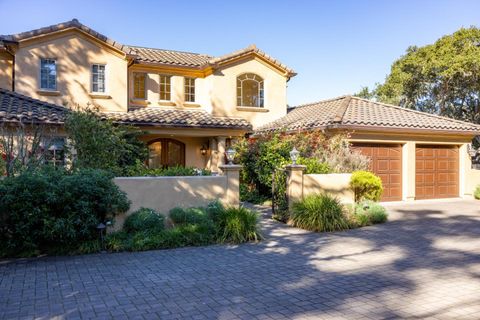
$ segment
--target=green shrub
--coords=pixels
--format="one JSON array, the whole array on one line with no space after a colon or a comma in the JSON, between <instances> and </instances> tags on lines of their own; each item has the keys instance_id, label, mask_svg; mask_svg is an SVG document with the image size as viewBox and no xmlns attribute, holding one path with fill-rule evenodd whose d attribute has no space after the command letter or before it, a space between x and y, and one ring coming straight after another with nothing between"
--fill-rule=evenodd
<instances>
[{"instance_id":1,"label":"green shrub","mask_svg":"<svg viewBox=\"0 0 480 320\"><path fill-rule=\"evenodd\" d=\"M223 210L217 211L213 218L217 229L217 238L220 243L241 243L249 241L257 241L262 238L258 226L258 213L243 207L238 208L234 207L228 207Z\"/></svg>"},{"instance_id":2,"label":"green shrub","mask_svg":"<svg viewBox=\"0 0 480 320\"><path fill-rule=\"evenodd\" d=\"M327 194L314 194L306 197L301 201L294 203L292 209L292 215L291 219L294 226L304 229L318 232L325 231L333 231L344 230L349 228L348 220L344 212L344 209L338 199Z\"/></svg>"},{"instance_id":3,"label":"green shrub","mask_svg":"<svg viewBox=\"0 0 480 320\"><path fill-rule=\"evenodd\" d=\"M267 201L270 200L270 197L261 194L258 190L254 188L250 188L250 187L243 183L241 183L240 186L240 200L242 201L249 202L255 204L263 204Z\"/></svg>"},{"instance_id":4,"label":"green shrub","mask_svg":"<svg viewBox=\"0 0 480 320\"><path fill-rule=\"evenodd\" d=\"M480 184L479 187L478 185L474 191L474 198L478 200L480 200Z\"/></svg>"},{"instance_id":5,"label":"green shrub","mask_svg":"<svg viewBox=\"0 0 480 320\"><path fill-rule=\"evenodd\" d=\"M164 229L164 217L153 209L145 208L141 208L130 215L126 218L123 227L124 231L132 233L140 231L147 231L156 232L160 231Z\"/></svg>"},{"instance_id":6,"label":"green shrub","mask_svg":"<svg viewBox=\"0 0 480 320\"><path fill-rule=\"evenodd\" d=\"M207 224L212 222L212 221L206 209L204 208L191 208L185 209L177 207L170 210L170 218L174 224Z\"/></svg>"},{"instance_id":7,"label":"green shrub","mask_svg":"<svg viewBox=\"0 0 480 320\"><path fill-rule=\"evenodd\" d=\"M113 182L109 173L99 170L79 170L72 173L47 168L41 171L29 172L0 180L0 242L4 248L4 254L17 256L29 252L33 254L59 252L58 250L75 249L83 242L98 239L98 231L96 227L100 222L104 222L119 213L127 211L129 207L129 202L125 194Z\"/></svg>"},{"instance_id":8,"label":"green shrub","mask_svg":"<svg viewBox=\"0 0 480 320\"><path fill-rule=\"evenodd\" d=\"M119 232L115 232L107 234L105 238L105 246L108 251L113 252L118 252L131 249L130 248L129 234L123 231L117 231Z\"/></svg>"},{"instance_id":9,"label":"green shrub","mask_svg":"<svg viewBox=\"0 0 480 320\"><path fill-rule=\"evenodd\" d=\"M365 200L379 201L381 197L383 192L383 188L381 179L377 176L370 172L366 171L356 171L352 173L350 182L350 186L354 192L355 198L355 202L359 202Z\"/></svg>"},{"instance_id":10,"label":"green shrub","mask_svg":"<svg viewBox=\"0 0 480 320\"><path fill-rule=\"evenodd\" d=\"M355 205L354 215L357 221L360 226L372 225L373 224L383 223L387 221L388 215L385 208L379 204L372 201L364 201Z\"/></svg>"},{"instance_id":11,"label":"green shrub","mask_svg":"<svg viewBox=\"0 0 480 320\"><path fill-rule=\"evenodd\" d=\"M145 161L148 157L148 149L145 143L137 138L143 133L134 127L116 125L111 121L103 119L96 110L88 108L81 110L73 110L69 113L65 122L65 128L70 140L70 145L75 151L75 155L73 163L73 168L83 168L104 169L116 174L124 174L125 170L139 162Z\"/></svg>"},{"instance_id":12,"label":"green shrub","mask_svg":"<svg viewBox=\"0 0 480 320\"><path fill-rule=\"evenodd\" d=\"M297 163L301 165L305 165L306 167L305 174L326 174L331 173L331 170L328 164L320 161L319 159L315 158L307 158L299 157Z\"/></svg>"}]
</instances>

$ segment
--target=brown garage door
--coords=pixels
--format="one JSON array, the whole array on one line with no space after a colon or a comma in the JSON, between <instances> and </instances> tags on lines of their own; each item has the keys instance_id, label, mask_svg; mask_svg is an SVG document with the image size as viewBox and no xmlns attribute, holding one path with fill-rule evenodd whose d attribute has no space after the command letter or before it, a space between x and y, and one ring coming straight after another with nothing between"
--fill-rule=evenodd
<instances>
[{"instance_id":1,"label":"brown garage door","mask_svg":"<svg viewBox=\"0 0 480 320\"><path fill-rule=\"evenodd\" d=\"M371 158L370 170L381 178L382 180L384 190L381 201L395 201L402 200L402 146L399 144L360 144L353 144L353 148L360 151L363 154Z\"/></svg>"},{"instance_id":2,"label":"brown garage door","mask_svg":"<svg viewBox=\"0 0 480 320\"><path fill-rule=\"evenodd\" d=\"M427 199L459 197L459 156L458 147L454 146L416 146L416 199Z\"/></svg>"}]
</instances>

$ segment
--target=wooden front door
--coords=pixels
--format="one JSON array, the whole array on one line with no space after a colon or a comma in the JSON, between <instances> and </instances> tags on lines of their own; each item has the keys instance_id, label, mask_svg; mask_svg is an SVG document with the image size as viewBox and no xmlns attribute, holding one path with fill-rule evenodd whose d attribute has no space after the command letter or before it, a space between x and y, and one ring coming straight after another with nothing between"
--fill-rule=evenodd
<instances>
[{"instance_id":1,"label":"wooden front door","mask_svg":"<svg viewBox=\"0 0 480 320\"><path fill-rule=\"evenodd\" d=\"M148 162L150 168L161 168L179 166L185 166L185 144L177 140L165 138L161 138L149 142L149 164Z\"/></svg>"},{"instance_id":2,"label":"wooden front door","mask_svg":"<svg viewBox=\"0 0 480 320\"><path fill-rule=\"evenodd\" d=\"M370 166L370 171L380 177L382 181L384 191L382 196L381 201L397 201L402 200L402 145L398 144L381 144L359 143L354 143L352 147L371 159Z\"/></svg>"},{"instance_id":3,"label":"wooden front door","mask_svg":"<svg viewBox=\"0 0 480 320\"><path fill-rule=\"evenodd\" d=\"M416 199L431 199L459 197L459 151L457 146L424 145L426 146L416 146Z\"/></svg>"}]
</instances>

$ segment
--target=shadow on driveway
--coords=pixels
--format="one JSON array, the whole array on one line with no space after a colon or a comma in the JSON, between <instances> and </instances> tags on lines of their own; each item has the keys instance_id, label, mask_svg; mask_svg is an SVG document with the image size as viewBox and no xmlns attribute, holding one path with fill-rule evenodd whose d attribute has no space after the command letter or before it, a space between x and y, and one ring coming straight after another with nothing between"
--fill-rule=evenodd
<instances>
[{"instance_id":1,"label":"shadow on driveway","mask_svg":"<svg viewBox=\"0 0 480 320\"><path fill-rule=\"evenodd\" d=\"M216 246L158 251L18 260L0 263L0 318L8 319L32 316L46 318L57 316L69 318L123 318L202 319L275 319L308 318L317 319L350 318L423 318L427 317L473 319L480 317L480 202L453 200L455 201L388 205L391 219L385 224L342 232L318 234L297 229L263 218L262 225L266 239L260 243L235 246ZM269 208L261 208L265 216L269 215Z\"/></svg>"}]
</instances>

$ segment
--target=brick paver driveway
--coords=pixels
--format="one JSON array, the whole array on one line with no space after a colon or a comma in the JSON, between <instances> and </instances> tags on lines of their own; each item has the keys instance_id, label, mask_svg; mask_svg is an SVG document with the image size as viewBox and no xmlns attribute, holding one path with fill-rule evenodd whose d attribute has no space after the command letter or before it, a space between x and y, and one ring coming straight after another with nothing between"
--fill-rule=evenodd
<instances>
[{"instance_id":1,"label":"brick paver driveway","mask_svg":"<svg viewBox=\"0 0 480 320\"><path fill-rule=\"evenodd\" d=\"M217 246L160 251L49 258L0 262L0 319L25 318L126 318L257 319L307 318L318 319L382 319L389 318L480 319L480 202L455 200L446 202L424 202L412 204L390 205L391 221L383 225L332 234L312 234L267 221L264 225L268 239L262 243L237 246Z\"/></svg>"}]
</instances>

